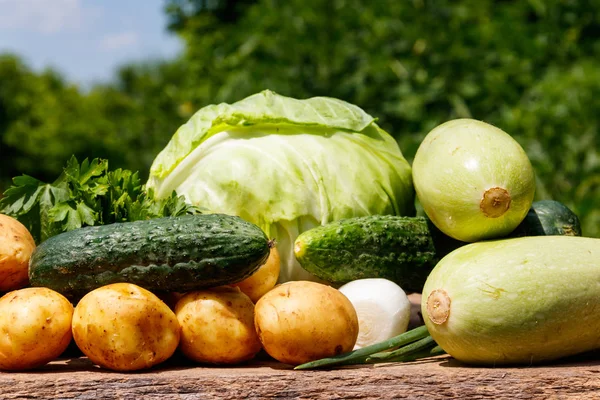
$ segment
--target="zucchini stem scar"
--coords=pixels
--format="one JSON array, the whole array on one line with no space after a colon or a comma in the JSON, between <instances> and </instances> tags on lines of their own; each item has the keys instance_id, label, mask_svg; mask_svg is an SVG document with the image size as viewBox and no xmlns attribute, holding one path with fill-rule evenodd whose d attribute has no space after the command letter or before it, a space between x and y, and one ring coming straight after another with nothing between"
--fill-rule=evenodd
<instances>
[{"instance_id":1,"label":"zucchini stem scar","mask_svg":"<svg viewBox=\"0 0 600 400\"><path fill-rule=\"evenodd\" d=\"M495 218L502 216L510 207L511 201L511 197L506 189L498 187L494 187L485 191L480 202L480 209L486 217Z\"/></svg>"},{"instance_id":2,"label":"zucchini stem scar","mask_svg":"<svg viewBox=\"0 0 600 400\"><path fill-rule=\"evenodd\" d=\"M451 299L446 292L442 289L437 289L432 291L429 295L427 299L427 311L429 319L436 325L440 325L446 322L449 316L450 312Z\"/></svg>"}]
</instances>

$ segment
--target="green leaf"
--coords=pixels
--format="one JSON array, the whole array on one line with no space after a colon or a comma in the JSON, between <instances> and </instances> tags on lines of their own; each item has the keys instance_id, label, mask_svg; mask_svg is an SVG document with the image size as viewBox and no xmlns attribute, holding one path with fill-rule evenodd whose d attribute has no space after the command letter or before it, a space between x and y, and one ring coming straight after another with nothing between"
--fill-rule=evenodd
<instances>
[{"instance_id":1,"label":"green leaf","mask_svg":"<svg viewBox=\"0 0 600 400\"><path fill-rule=\"evenodd\" d=\"M26 213L32 209L36 203L43 183L35 178L25 175L24 175L13 178L13 186L6 190L2 199L0 199L0 211L5 214L12 215L22 214Z\"/></svg>"},{"instance_id":2,"label":"green leaf","mask_svg":"<svg viewBox=\"0 0 600 400\"><path fill-rule=\"evenodd\" d=\"M97 213L83 202L66 201L58 204L52 209L50 214L53 221L57 222L61 222L61 229L64 231L68 231L79 228L85 225L90 226L95 225Z\"/></svg>"},{"instance_id":3,"label":"green leaf","mask_svg":"<svg viewBox=\"0 0 600 400\"><path fill-rule=\"evenodd\" d=\"M318 128L334 129L360 133L376 120L357 106L338 99L327 97L316 97L305 99L297 99L280 95L269 90L265 90L229 105L225 103L206 106L197 112L187 123L180 127L166 147L157 157L151 168L150 174L162 179L197 147L213 135L231 128L263 124L314 127L313 134L328 134L325 130L320 131Z\"/></svg>"},{"instance_id":4,"label":"green leaf","mask_svg":"<svg viewBox=\"0 0 600 400\"><path fill-rule=\"evenodd\" d=\"M53 220L58 222L62 222L66 220L68 215L73 209L73 208L68 202L64 202L64 203L57 204L51 211L51 216Z\"/></svg>"},{"instance_id":5,"label":"green leaf","mask_svg":"<svg viewBox=\"0 0 600 400\"><path fill-rule=\"evenodd\" d=\"M54 218L53 215L53 209L55 205L70 200L71 194L67 186L64 182L54 186L49 184L45 184L40 187L40 192L38 201L39 215L39 240L42 241L61 232L60 226Z\"/></svg>"},{"instance_id":6,"label":"green leaf","mask_svg":"<svg viewBox=\"0 0 600 400\"><path fill-rule=\"evenodd\" d=\"M96 218L96 213L93 209L89 207L83 202L79 202L77 205L77 214L78 218L77 220L82 224L77 227L81 227L81 225L86 225L91 226L95 224Z\"/></svg>"},{"instance_id":7,"label":"green leaf","mask_svg":"<svg viewBox=\"0 0 600 400\"><path fill-rule=\"evenodd\" d=\"M56 203L70 199L70 193L67 186L64 182L55 185L47 184L29 176L23 175L13 179L14 185L7 189L1 204L2 208L1 212L16 218L25 225L37 242L43 241L48 237L53 235L57 230L53 220L49 213Z\"/></svg>"},{"instance_id":8,"label":"green leaf","mask_svg":"<svg viewBox=\"0 0 600 400\"><path fill-rule=\"evenodd\" d=\"M80 174L79 181L82 185L86 183L94 177L101 176L107 171L108 167L108 161L95 159L88 163L86 158L80 169Z\"/></svg>"},{"instance_id":9,"label":"green leaf","mask_svg":"<svg viewBox=\"0 0 600 400\"><path fill-rule=\"evenodd\" d=\"M77 183L82 186L86 185L88 181L94 177L100 176L104 174L108 167L108 160L93 159L91 162L87 158L82 161L81 166L78 162L75 156L72 156L67 163L67 165L64 170L64 173L70 182Z\"/></svg>"}]
</instances>

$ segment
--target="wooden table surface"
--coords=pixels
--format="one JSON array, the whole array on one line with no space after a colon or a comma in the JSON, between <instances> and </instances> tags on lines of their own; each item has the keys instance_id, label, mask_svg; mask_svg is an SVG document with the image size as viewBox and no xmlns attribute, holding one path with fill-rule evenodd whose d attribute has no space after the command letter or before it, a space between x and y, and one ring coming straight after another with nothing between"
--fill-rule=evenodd
<instances>
[{"instance_id":1,"label":"wooden table surface","mask_svg":"<svg viewBox=\"0 0 600 400\"><path fill-rule=\"evenodd\" d=\"M0 372L0 399L190 399L369 399L373 398L416 399L600 399L600 357L579 358L543 366L482 368L465 366L446 355L404 364L385 364L343 367L330 370L293 371L290 366L278 363L266 358L244 365L232 367L199 366L176 357L151 370L129 373L119 373L100 369L83 357L60 359L32 372Z\"/></svg>"}]
</instances>

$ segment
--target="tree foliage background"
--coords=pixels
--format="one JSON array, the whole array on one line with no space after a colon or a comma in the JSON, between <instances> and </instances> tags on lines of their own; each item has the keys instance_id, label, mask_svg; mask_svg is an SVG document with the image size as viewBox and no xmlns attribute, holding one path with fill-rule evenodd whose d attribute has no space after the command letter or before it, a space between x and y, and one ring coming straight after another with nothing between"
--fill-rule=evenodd
<instances>
[{"instance_id":1,"label":"tree foliage background","mask_svg":"<svg viewBox=\"0 0 600 400\"><path fill-rule=\"evenodd\" d=\"M409 162L425 134L438 124L455 117L469 117L485 120L507 131L523 146L531 159L537 175L536 199L556 199L568 205L581 217L584 235L600 237L600 0L403 0L237 0L167 0L164 7L170 22L169 29L186 43L183 55L167 62L142 62L121 67L112 82L83 91L53 71L34 72L15 55L0 55L0 193L6 189L11 177L25 173L44 180L54 180L70 156L108 158L111 168L122 167L137 170L145 177L152 161L178 127L203 105L221 102L233 102L266 88L297 98L325 95L344 99L367 110L396 138Z\"/></svg>"}]
</instances>

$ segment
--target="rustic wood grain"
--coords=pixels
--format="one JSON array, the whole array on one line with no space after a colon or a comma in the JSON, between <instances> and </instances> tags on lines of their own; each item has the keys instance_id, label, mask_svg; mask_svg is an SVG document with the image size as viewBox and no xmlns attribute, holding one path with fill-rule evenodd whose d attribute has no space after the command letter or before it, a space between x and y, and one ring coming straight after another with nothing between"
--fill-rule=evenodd
<instances>
[{"instance_id":1,"label":"rustic wood grain","mask_svg":"<svg viewBox=\"0 0 600 400\"><path fill-rule=\"evenodd\" d=\"M404 364L385 364L362 366L350 366L332 370L295 371L289 366L267 359L259 360L247 365L232 367L199 366L180 359L171 360L159 367L147 371L131 373L117 373L101 369L93 365L84 357L57 360L36 371L26 372L0 372L0 399L9 399L243 399L373 399L377 398L402 399L585 399L600 399L600 362L596 359L565 362L551 365L514 368L486 368L465 366L446 356Z\"/></svg>"}]
</instances>

